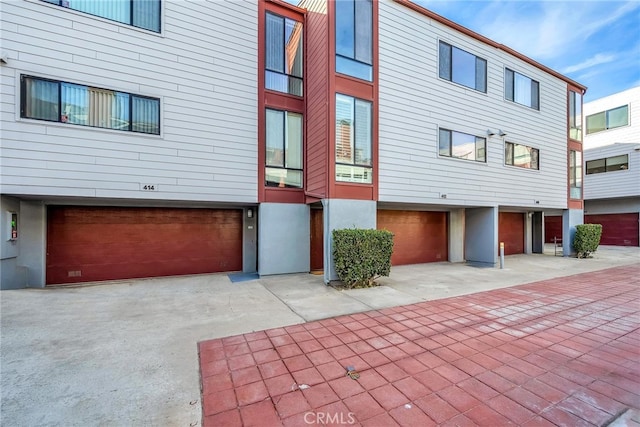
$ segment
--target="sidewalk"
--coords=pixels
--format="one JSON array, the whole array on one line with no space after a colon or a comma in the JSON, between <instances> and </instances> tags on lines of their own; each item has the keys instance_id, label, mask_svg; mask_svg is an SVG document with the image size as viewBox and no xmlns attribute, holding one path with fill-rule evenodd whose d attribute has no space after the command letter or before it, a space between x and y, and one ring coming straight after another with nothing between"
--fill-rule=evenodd
<instances>
[{"instance_id":1,"label":"sidewalk","mask_svg":"<svg viewBox=\"0 0 640 427\"><path fill-rule=\"evenodd\" d=\"M262 426L349 425L374 426L554 426L603 426L640 408L640 265L636 264L469 295L373 311L201 342L199 346L203 393L204 426ZM352 366L360 375L356 380L346 376L346 366Z\"/></svg>"}]
</instances>

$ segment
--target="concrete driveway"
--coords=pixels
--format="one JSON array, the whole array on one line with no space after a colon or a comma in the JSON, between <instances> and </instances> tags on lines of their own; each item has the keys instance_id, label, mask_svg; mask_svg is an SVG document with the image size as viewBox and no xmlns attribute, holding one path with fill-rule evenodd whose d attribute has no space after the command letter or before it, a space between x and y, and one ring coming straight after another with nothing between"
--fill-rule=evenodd
<instances>
[{"instance_id":1,"label":"concrete driveway","mask_svg":"<svg viewBox=\"0 0 640 427\"><path fill-rule=\"evenodd\" d=\"M446 263L393 267L391 277L380 280L383 286L374 289L341 291L323 285L321 276L302 274L264 277L258 280L233 283L223 274L122 281L92 286L1 291L0 338L1 424L15 426L70 425L199 425L201 421L200 382L197 349L199 341L302 323L307 321L477 292L639 262L640 248L601 247L593 259L580 260L550 255L520 255L507 257L505 269L485 269Z\"/></svg>"}]
</instances>

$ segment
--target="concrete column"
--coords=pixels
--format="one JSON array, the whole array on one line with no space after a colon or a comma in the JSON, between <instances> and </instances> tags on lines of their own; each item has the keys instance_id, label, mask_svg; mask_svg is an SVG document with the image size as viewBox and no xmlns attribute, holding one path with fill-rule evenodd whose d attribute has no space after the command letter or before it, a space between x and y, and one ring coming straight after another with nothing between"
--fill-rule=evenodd
<instances>
[{"instance_id":1,"label":"concrete column","mask_svg":"<svg viewBox=\"0 0 640 427\"><path fill-rule=\"evenodd\" d=\"M532 218L533 212L526 212L524 215L524 254L532 254L532 241L533 237L532 230L532 222L533 224Z\"/></svg>"},{"instance_id":2,"label":"concrete column","mask_svg":"<svg viewBox=\"0 0 640 427\"><path fill-rule=\"evenodd\" d=\"M467 262L473 265L495 267L498 265L498 206L494 207L470 208L465 210L465 256Z\"/></svg>"},{"instance_id":3,"label":"concrete column","mask_svg":"<svg viewBox=\"0 0 640 427\"><path fill-rule=\"evenodd\" d=\"M258 234L260 244L258 248L259 256L258 262L259 274L264 275L309 272L310 268L310 209L308 205L302 204L270 203L261 203L259 210L259 230Z\"/></svg>"},{"instance_id":4,"label":"concrete column","mask_svg":"<svg viewBox=\"0 0 640 427\"><path fill-rule=\"evenodd\" d=\"M253 273L257 271L257 227L258 207L249 207L243 209L243 272L248 273Z\"/></svg>"},{"instance_id":5,"label":"concrete column","mask_svg":"<svg viewBox=\"0 0 640 427\"><path fill-rule=\"evenodd\" d=\"M572 256L576 254L575 250L573 248L573 242L576 230L576 226L584 223L584 211L581 209L568 209L563 211L562 243L563 253L563 257Z\"/></svg>"},{"instance_id":6,"label":"concrete column","mask_svg":"<svg viewBox=\"0 0 640 427\"><path fill-rule=\"evenodd\" d=\"M323 209L324 249L324 280L327 284L333 280L339 280L335 270L335 264L333 258L333 246L332 231L336 229L353 228L372 229L376 229L376 221L377 205L375 201L361 200L337 199L322 199Z\"/></svg>"},{"instance_id":7,"label":"concrete column","mask_svg":"<svg viewBox=\"0 0 640 427\"><path fill-rule=\"evenodd\" d=\"M464 251L465 223L465 209L454 209L449 212L449 227L448 245L449 249L448 258L449 262L464 262L465 258Z\"/></svg>"},{"instance_id":8,"label":"concrete column","mask_svg":"<svg viewBox=\"0 0 640 427\"><path fill-rule=\"evenodd\" d=\"M21 226L19 223L20 235L20 253L18 257L18 264L19 268L23 268L26 276L26 286L31 287L44 288L46 281L46 234L47 226L46 207L43 202L37 201L20 201L20 216Z\"/></svg>"}]
</instances>

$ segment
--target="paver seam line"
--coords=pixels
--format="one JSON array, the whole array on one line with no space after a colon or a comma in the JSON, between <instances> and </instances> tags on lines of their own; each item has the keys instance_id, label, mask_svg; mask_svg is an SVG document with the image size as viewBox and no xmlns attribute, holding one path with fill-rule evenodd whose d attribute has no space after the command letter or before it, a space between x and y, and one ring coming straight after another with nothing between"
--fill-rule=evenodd
<instances>
[{"instance_id":1,"label":"paver seam line","mask_svg":"<svg viewBox=\"0 0 640 427\"><path fill-rule=\"evenodd\" d=\"M301 323L306 323L328 319L335 317L341 316L344 314L336 315L330 315L330 316L318 319L309 319L305 318L302 314L297 311L291 306L283 299L273 292L270 288L266 286L261 282L260 285L279 300L286 306L295 314L304 321ZM377 310L377 309L351 296L347 294L343 294L347 297L351 299L361 303L367 307L367 309L350 313L345 313L344 315L354 314L359 313L363 313L369 311ZM339 292L334 287L333 291ZM325 284L325 286L331 287L329 286Z\"/></svg>"}]
</instances>

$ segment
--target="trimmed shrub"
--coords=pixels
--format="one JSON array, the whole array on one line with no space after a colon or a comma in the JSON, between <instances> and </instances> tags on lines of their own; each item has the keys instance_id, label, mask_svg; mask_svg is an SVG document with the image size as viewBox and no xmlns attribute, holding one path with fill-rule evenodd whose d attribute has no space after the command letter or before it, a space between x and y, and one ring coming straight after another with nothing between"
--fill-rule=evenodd
<instances>
[{"instance_id":1,"label":"trimmed shrub","mask_svg":"<svg viewBox=\"0 0 640 427\"><path fill-rule=\"evenodd\" d=\"M591 257L591 254L597 250L600 242L602 231L602 224L583 224L576 226L576 231L573 244L575 250L578 258L584 258Z\"/></svg>"},{"instance_id":2,"label":"trimmed shrub","mask_svg":"<svg viewBox=\"0 0 640 427\"><path fill-rule=\"evenodd\" d=\"M366 287L374 286L377 278L389 275L391 266L391 255L393 251L393 233L387 230L363 229L348 229L333 230L333 254L336 272L341 281L349 288Z\"/></svg>"}]
</instances>

